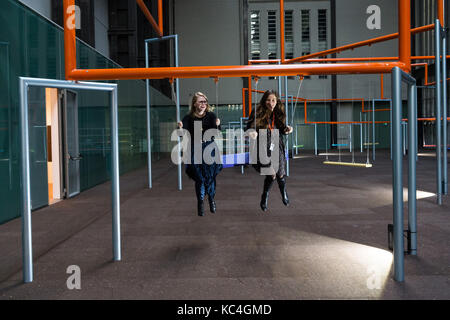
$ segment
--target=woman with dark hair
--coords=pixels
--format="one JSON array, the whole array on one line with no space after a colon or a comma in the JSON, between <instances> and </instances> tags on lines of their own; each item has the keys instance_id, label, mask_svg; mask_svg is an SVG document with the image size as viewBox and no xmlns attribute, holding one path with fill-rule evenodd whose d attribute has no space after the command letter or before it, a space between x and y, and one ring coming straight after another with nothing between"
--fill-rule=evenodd
<instances>
[{"instance_id":1,"label":"woman with dark hair","mask_svg":"<svg viewBox=\"0 0 450 320\"><path fill-rule=\"evenodd\" d=\"M186 174L195 181L195 187L198 204L198 216L204 216L204 209L203 204L205 196L207 193L211 213L216 213L216 204L214 199L216 190L216 177L223 167L221 163L206 164L203 158L203 152L207 146L214 142L214 139L207 141L203 141L203 134L209 129L220 129L220 121L213 112L210 111L210 107L206 95L200 92L196 92L191 101L189 114L186 115L181 122L178 122L178 128L184 128L190 133L191 143L191 163L186 165ZM194 128L195 122L200 122L202 130L201 133L201 139L197 139L202 145L202 161L199 165L194 162ZM216 148L212 151L211 155L214 159L215 153Z\"/></svg>"},{"instance_id":2,"label":"woman with dark hair","mask_svg":"<svg viewBox=\"0 0 450 320\"><path fill-rule=\"evenodd\" d=\"M263 191L260 204L262 210L267 212L268 206L268 195L275 179L276 178L282 197L283 204L287 206L289 202L288 196L286 190L286 149L283 136L292 133L292 127L286 125L286 116L283 104L282 104L276 91L271 90L267 90L263 95L256 109L256 126L255 119L254 109L250 114L246 129L257 129L249 135L251 139L257 139L261 129L267 129L267 155L277 151L272 149L271 138L272 130L279 129L279 166L277 171L270 165L272 174L266 175L264 182ZM266 166L260 163L258 156L258 162L252 166L261 174L261 169Z\"/></svg>"}]
</instances>

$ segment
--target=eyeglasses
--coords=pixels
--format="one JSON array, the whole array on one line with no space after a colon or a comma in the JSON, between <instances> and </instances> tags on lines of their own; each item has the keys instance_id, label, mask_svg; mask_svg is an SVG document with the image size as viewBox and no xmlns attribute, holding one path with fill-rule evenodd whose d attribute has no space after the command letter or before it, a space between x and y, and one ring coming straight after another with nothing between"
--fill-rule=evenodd
<instances>
[{"instance_id":1,"label":"eyeglasses","mask_svg":"<svg viewBox=\"0 0 450 320\"><path fill-rule=\"evenodd\" d=\"M197 101L198 104L207 104L207 101Z\"/></svg>"}]
</instances>

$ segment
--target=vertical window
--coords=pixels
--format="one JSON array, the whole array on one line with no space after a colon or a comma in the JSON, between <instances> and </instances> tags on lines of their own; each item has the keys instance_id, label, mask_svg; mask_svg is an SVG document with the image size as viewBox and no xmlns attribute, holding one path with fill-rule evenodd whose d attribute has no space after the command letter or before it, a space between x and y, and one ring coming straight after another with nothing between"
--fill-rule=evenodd
<instances>
[{"instance_id":1,"label":"vertical window","mask_svg":"<svg viewBox=\"0 0 450 320\"><path fill-rule=\"evenodd\" d=\"M310 10L301 10L301 46L302 44L301 50L302 56L310 54L311 50L310 29ZM307 79L310 79L310 76L306 76L303 78Z\"/></svg>"},{"instance_id":2,"label":"vertical window","mask_svg":"<svg viewBox=\"0 0 450 320\"><path fill-rule=\"evenodd\" d=\"M322 51L326 50L328 46L327 39L327 10L325 9L319 9L318 12L318 51ZM327 75L319 75L319 79L327 79Z\"/></svg>"},{"instance_id":3,"label":"vertical window","mask_svg":"<svg viewBox=\"0 0 450 320\"><path fill-rule=\"evenodd\" d=\"M277 55L277 34L276 15L276 11L268 11L268 28L267 32L268 36L268 59L276 59Z\"/></svg>"},{"instance_id":4,"label":"vertical window","mask_svg":"<svg viewBox=\"0 0 450 320\"><path fill-rule=\"evenodd\" d=\"M261 46L260 41L260 15L259 11L251 11L250 18L250 39L251 37L250 50L251 60L256 60L260 59L260 50Z\"/></svg>"},{"instance_id":5,"label":"vertical window","mask_svg":"<svg viewBox=\"0 0 450 320\"><path fill-rule=\"evenodd\" d=\"M290 59L294 58L294 44L293 23L293 11L291 10L289 11L285 11L285 59Z\"/></svg>"}]
</instances>

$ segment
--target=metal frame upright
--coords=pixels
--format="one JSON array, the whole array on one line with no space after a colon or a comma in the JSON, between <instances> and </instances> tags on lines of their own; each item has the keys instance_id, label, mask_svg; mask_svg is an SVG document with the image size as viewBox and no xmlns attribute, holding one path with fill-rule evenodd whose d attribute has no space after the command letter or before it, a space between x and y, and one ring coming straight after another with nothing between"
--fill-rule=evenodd
<instances>
[{"instance_id":1,"label":"metal frame upright","mask_svg":"<svg viewBox=\"0 0 450 320\"><path fill-rule=\"evenodd\" d=\"M149 79L146 79L146 101L147 123L147 139L148 161L148 178L149 188L152 188L152 177L151 154L151 109L150 86ZM173 35L165 36L158 38L145 39L145 54L146 68L149 68L149 43L156 42L164 41L174 39L175 67L179 67L178 35L177 34ZM176 105L176 122L181 121L180 109L179 86L179 78L175 79ZM178 161L177 169L178 171L178 189L182 191L182 166L181 161ZM178 156L180 157L181 153L180 140L179 136L177 145L178 149Z\"/></svg>"},{"instance_id":2,"label":"metal frame upright","mask_svg":"<svg viewBox=\"0 0 450 320\"><path fill-rule=\"evenodd\" d=\"M55 88L62 89L88 90L105 91L111 93L111 115L110 119L111 131L111 164L112 172L111 179L112 185L111 189L112 197L112 227L113 257L114 261L121 261L120 213L119 163L118 115L118 95L117 84L86 82L77 82L61 80L19 77L20 95L20 118L21 150L21 171L22 191L21 195L22 211L22 242L23 264L23 279L25 283L33 282L33 261L32 238L31 202L30 168L29 129L28 106L28 93L29 87Z\"/></svg>"}]
</instances>

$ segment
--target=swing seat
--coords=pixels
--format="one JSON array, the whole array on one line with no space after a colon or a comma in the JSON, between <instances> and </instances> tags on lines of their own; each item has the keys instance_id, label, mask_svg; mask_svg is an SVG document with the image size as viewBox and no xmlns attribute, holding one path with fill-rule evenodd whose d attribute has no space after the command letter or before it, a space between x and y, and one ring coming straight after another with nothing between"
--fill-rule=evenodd
<instances>
[{"instance_id":1,"label":"swing seat","mask_svg":"<svg viewBox=\"0 0 450 320\"><path fill-rule=\"evenodd\" d=\"M332 161L324 161L323 164L334 165L352 166L357 167L363 167L368 168L372 167L372 164L368 163L358 163L350 162Z\"/></svg>"},{"instance_id":2,"label":"swing seat","mask_svg":"<svg viewBox=\"0 0 450 320\"><path fill-rule=\"evenodd\" d=\"M246 153L226 154L222 155L222 159L223 167L224 168L232 167L236 165L244 165L249 163L249 152L244 152Z\"/></svg>"},{"instance_id":3,"label":"swing seat","mask_svg":"<svg viewBox=\"0 0 450 320\"><path fill-rule=\"evenodd\" d=\"M348 146L348 144L332 144L332 146L336 147L343 146Z\"/></svg>"},{"instance_id":4,"label":"swing seat","mask_svg":"<svg viewBox=\"0 0 450 320\"><path fill-rule=\"evenodd\" d=\"M366 146L367 145L379 145L379 142L374 142L376 143L364 143L362 144Z\"/></svg>"}]
</instances>

